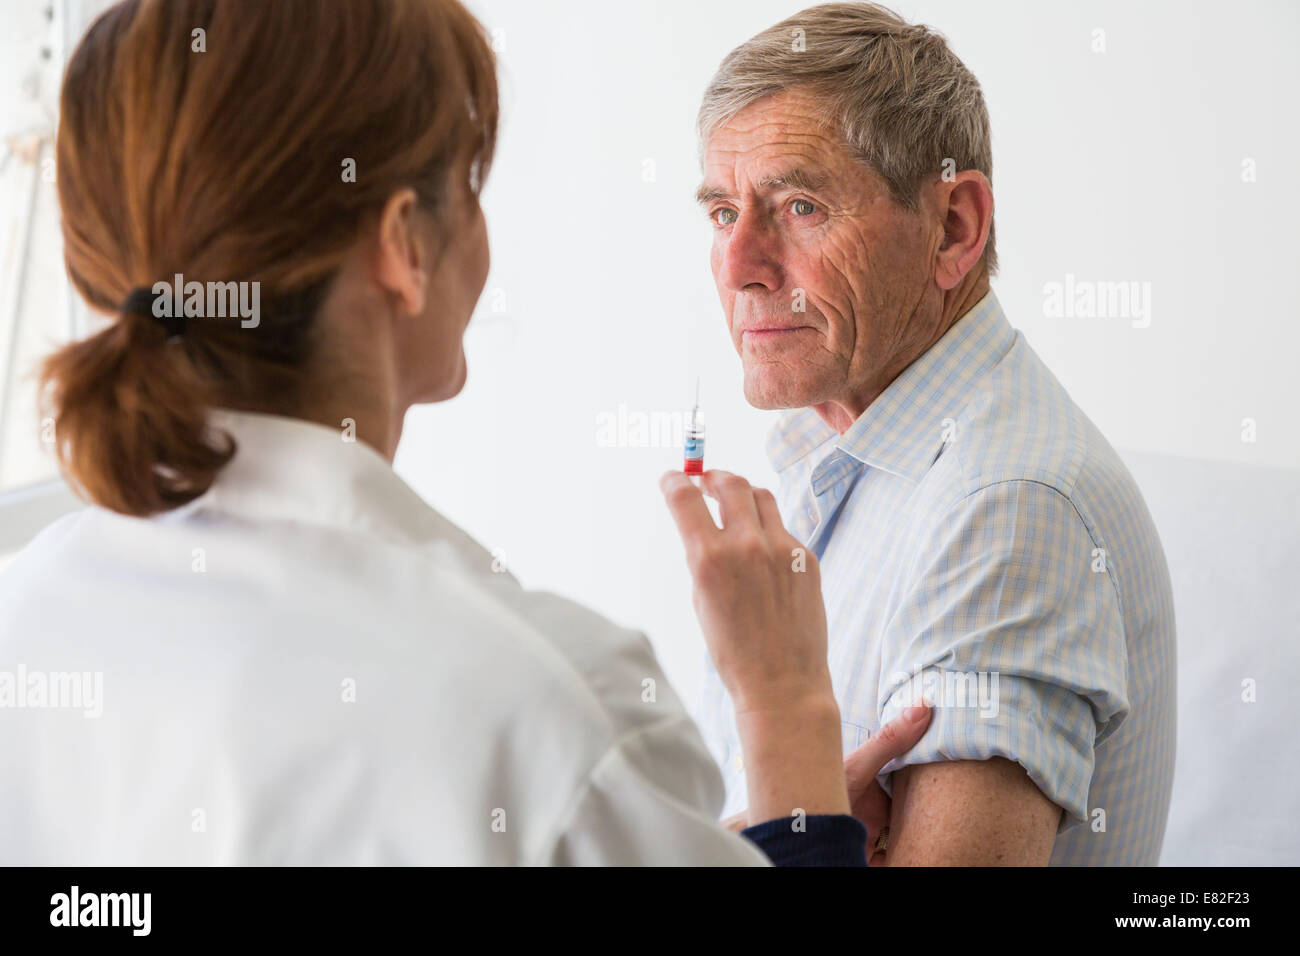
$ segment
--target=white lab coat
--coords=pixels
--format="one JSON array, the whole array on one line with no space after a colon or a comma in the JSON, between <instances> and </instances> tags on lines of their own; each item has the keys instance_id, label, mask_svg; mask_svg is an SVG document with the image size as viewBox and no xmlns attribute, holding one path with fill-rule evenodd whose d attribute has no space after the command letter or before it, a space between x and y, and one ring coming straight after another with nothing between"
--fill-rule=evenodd
<instances>
[{"instance_id":1,"label":"white lab coat","mask_svg":"<svg viewBox=\"0 0 1300 956\"><path fill-rule=\"evenodd\" d=\"M182 509L143 521L90 507L49 526L0 577L0 864L766 864L751 842L716 825L724 794L719 771L643 637L557 596L524 591L508 573L496 573L491 555L421 500L373 449L322 426L285 418L219 411L212 418L235 436L240 449L209 492Z\"/></svg>"}]
</instances>

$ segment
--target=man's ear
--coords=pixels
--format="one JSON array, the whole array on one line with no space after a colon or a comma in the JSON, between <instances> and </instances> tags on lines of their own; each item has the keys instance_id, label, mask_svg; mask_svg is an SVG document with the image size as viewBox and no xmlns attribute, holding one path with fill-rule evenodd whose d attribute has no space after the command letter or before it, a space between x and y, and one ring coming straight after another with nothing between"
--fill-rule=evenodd
<instances>
[{"instance_id":1,"label":"man's ear","mask_svg":"<svg viewBox=\"0 0 1300 956\"><path fill-rule=\"evenodd\" d=\"M379 216L374 253L374 277L384 291L395 297L402 311L410 315L423 314L430 280L431 250L420 227L418 197L412 188L402 188L393 193L386 202Z\"/></svg>"},{"instance_id":2,"label":"man's ear","mask_svg":"<svg viewBox=\"0 0 1300 956\"><path fill-rule=\"evenodd\" d=\"M937 253L935 268L935 283L945 291L955 288L980 259L987 241L992 222L993 210L993 197L990 183L983 173L975 170L967 170L956 174L954 181L937 183L937 196L943 221L944 235Z\"/></svg>"}]
</instances>

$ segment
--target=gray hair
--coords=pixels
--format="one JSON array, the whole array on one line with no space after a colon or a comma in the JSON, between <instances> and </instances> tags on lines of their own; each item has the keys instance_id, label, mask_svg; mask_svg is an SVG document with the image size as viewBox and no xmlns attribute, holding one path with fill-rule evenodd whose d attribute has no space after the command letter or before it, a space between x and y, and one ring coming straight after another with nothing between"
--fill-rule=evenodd
<instances>
[{"instance_id":1,"label":"gray hair","mask_svg":"<svg viewBox=\"0 0 1300 956\"><path fill-rule=\"evenodd\" d=\"M702 150L713 131L757 100L795 88L810 91L826 105L823 117L858 157L884 179L894 200L912 211L917 210L922 179L945 170L979 170L992 182L991 134L987 111L978 81L948 46L945 37L923 25L912 25L889 9L874 3L830 3L809 8L759 33L727 54L705 91L697 122ZM993 224L982 257L991 276L997 269Z\"/></svg>"}]
</instances>

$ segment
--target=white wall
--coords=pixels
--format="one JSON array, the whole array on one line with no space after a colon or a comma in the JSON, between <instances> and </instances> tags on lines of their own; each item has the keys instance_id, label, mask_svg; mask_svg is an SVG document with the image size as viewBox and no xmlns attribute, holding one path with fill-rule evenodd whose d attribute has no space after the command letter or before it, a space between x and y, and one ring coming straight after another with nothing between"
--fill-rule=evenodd
<instances>
[{"instance_id":1,"label":"white wall","mask_svg":"<svg viewBox=\"0 0 1300 956\"><path fill-rule=\"evenodd\" d=\"M708 228L691 200L699 175L692 125L699 95L722 55L748 36L801 8L801 0L659 0L642 4L585 0L471 0L472 7L499 38L505 122L499 156L485 196L494 252L489 287L467 339L470 383L455 401L412 412L397 468L430 501L494 549L527 585L563 592L649 634L674 682L690 697L697 686L702 651L678 543L658 495L656 477L681 461L678 447L601 447L597 416L618 411L679 413L702 374L710 463L771 484L761 440L771 417L743 403L738 362L726 337L707 267ZM949 3L897 3L900 13L941 29L984 86L992 117L1001 275L994 284L1008 314L1116 446L1300 468L1297 306L1289 287L1300 252L1292 162L1297 150L1295 46L1300 16L1294 3ZM1151 282L1152 323L1143 329L1124 319L1053 319L1043 315L1044 283L1078 279ZM104 0L70 0L69 21L84 24ZM1241 441L1242 418L1257 422L1257 441ZM1242 182L1244 159L1255 160L1257 182ZM1091 52L1097 28L1105 31L1106 53ZM14 446L1 457L18 468Z\"/></svg>"},{"instance_id":2,"label":"white wall","mask_svg":"<svg viewBox=\"0 0 1300 956\"><path fill-rule=\"evenodd\" d=\"M471 7L498 36L504 88L504 126L499 156L485 195L494 255L487 291L468 337L470 381L457 400L412 412L397 466L432 503L494 549L527 585L563 592L649 634L674 683L690 697L697 689L702 651L678 544L655 485L661 471L681 465L678 448L610 448L597 445L597 415L619 409L666 412L683 409L700 373L709 425L708 462L771 484L761 442L771 415L750 409L741 397L739 365L725 333L707 265L708 227L691 200L699 177L692 124L700 93L721 57L738 42L801 8L798 0L660 0L656 2L473 0ZM1297 308L1292 290L1300 217L1294 184L1297 6L1290 3L967 3L955 1L898 4L904 15L940 28L983 84L992 115L1001 275L994 284L1009 316L1116 446L1300 468ZM1044 316L1044 283L1077 279L1151 282L1151 323L1142 329L1125 319L1054 319ZM1257 421L1257 441L1241 441L1242 418ZM1105 30L1106 53L1091 52L1095 27ZM1242 182L1242 161L1255 160L1257 182Z\"/></svg>"}]
</instances>

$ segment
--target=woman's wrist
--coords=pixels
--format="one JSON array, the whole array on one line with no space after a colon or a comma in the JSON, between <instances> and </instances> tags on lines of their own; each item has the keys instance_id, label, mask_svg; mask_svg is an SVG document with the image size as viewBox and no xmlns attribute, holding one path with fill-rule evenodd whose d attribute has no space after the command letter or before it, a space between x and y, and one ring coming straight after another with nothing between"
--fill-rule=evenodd
<instances>
[{"instance_id":1,"label":"woman's wrist","mask_svg":"<svg viewBox=\"0 0 1300 956\"><path fill-rule=\"evenodd\" d=\"M840 712L833 696L828 689L769 706L737 710L736 719L746 769L749 800L748 819L751 824L801 811L808 814L841 814L851 812L844 778Z\"/></svg>"},{"instance_id":2,"label":"woman's wrist","mask_svg":"<svg viewBox=\"0 0 1300 956\"><path fill-rule=\"evenodd\" d=\"M776 716L792 713L816 713L827 708L834 708L838 720L838 711L829 670L824 668L814 674L776 681L769 680L757 687L751 679L739 687L732 681L726 685L736 718L752 716L758 718L764 715Z\"/></svg>"},{"instance_id":3,"label":"woman's wrist","mask_svg":"<svg viewBox=\"0 0 1300 956\"><path fill-rule=\"evenodd\" d=\"M783 692L772 691L747 698L733 698L735 715L739 729L743 734L746 727L764 736L795 720L805 721L823 719L839 723L839 709L828 678L824 687L801 687Z\"/></svg>"}]
</instances>

